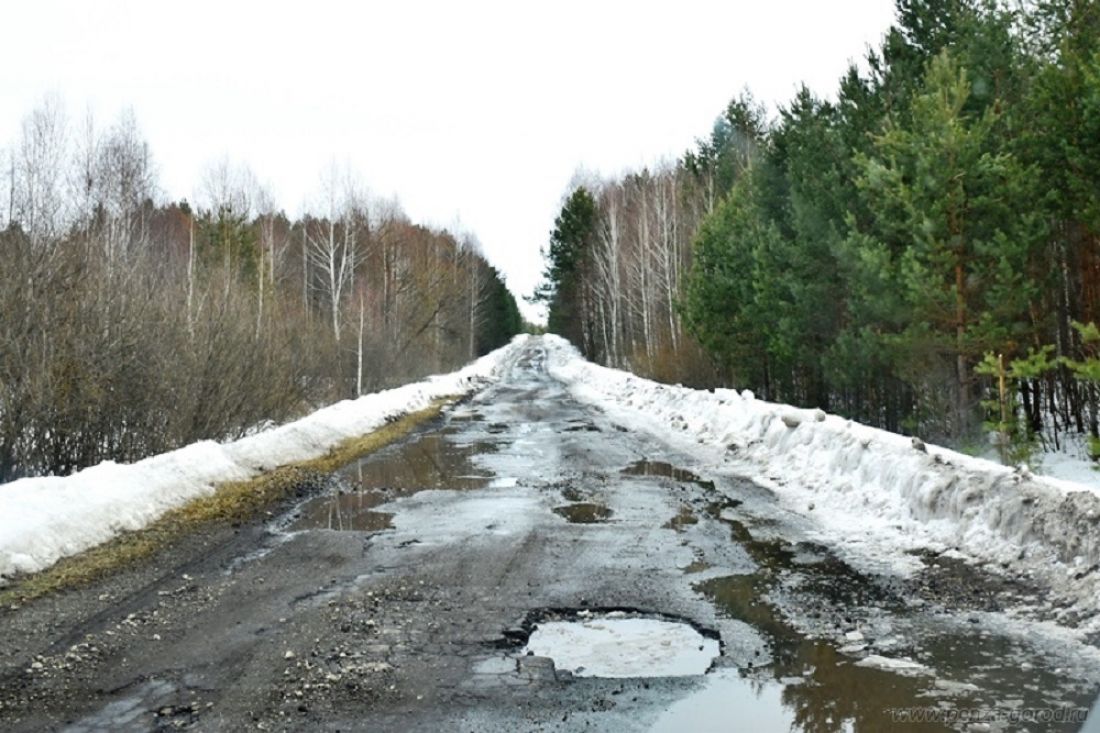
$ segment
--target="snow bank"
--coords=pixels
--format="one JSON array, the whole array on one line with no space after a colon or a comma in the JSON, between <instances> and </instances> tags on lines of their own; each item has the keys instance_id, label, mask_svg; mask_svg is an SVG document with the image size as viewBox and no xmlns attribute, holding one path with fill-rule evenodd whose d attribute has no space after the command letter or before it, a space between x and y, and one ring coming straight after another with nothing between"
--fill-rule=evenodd
<instances>
[{"instance_id":1,"label":"snow bank","mask_svg":"<svg viewBox=\"0 0 1100 733\"><path fill-rule=\"evenodd\" d=\"M1058 594L1077 603L1079 610L1094 613L1100 606L1100 499L1095 488L1012 469L828 414L756 400L751 393L720 389L711 392L664 385L587 362L565 340L545 337L550 373L567 384L576 398L597 405L619 421L668 437L682 436L685 448L707 451L723 465L773 490L786 508L811 518L823 537L840 548L851 561L904 573L921 566L910 550L959 551L972 558L1033 575Z\"/></svg>"},{"instance_id":2,"label":"snow bank","mask_svg":"<svg viewBox=\"0 0 1100 733\"><path fill-rule=\"evenodd\" d=\"M40 571L60 559L106 541L123 530L139 530L169 510L196 498L213 493L216 483L248 478L275 467L320 456L343 440L371 432L390 418L425 407L439 397L469 393L500 377L510 368L527 336L519 336L509 345L487 355L456 372L429 377L423 381L333 404L294 422L224 444L207 440L130 464L106 462L66 477L41 477L22 479L0 486L0 583L15 574Z\"/></svg>"}]
</instances>

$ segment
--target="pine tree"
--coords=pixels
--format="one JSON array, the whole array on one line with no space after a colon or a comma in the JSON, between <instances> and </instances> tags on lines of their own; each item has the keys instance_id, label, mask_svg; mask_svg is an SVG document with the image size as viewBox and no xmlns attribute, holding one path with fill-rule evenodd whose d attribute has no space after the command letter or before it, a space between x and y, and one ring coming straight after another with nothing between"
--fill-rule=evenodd
<instances>
[{"instance_id":1,"label":"pine tree","mask_svg":"<svg viewBox=\"0 0 1100 733\"><path fill-rule=\"evenodd\" d=\"M688 328L739 385L759 389L768 397L772 396L771 369L768 356L768 326L771 314L760 311L767 302L757 288L765 282L758 276L766 253L780 248L781 235L777 228L763 216L750 174L740 180L712 214L701 225L694 244L694 260L686 284L683 312Z\"/></svg>"},{"instance_id":2,"label":"pine tree","mask_svg":"<svg viewBox=\"0 0 1100 733\"><path fill-rule=\"evenodd\" d=\"M874 155L862 159L862 184L869 196L878 235L885 246L874 249L885 269L884 275L893 279L910 313L907 325L893 342L912 383L919 384L928 377L925 356L929 353L947 355L952 363L940 373L952 380L953 417L948 431L958 438L973 428L972 368L975 358L986 350L1010 348L1023 335L1016 330L1034 293L1022 276L1043 232L1041 221L1025 213L1027 170L1009 153L996 149L994 129L999 118L991 106L982 116L965 113L970 94L968 76L949 53L943 51L930 65L921 92L914 98L908 125L891 122L876 142Z\"/></svg>"},{"instance_id":3,"label":"pine tree","mask_svg":"<svg viewBox=\"0 0 1100 733\"><path fill-rule=\"evenodd\" d=\"M584 349L584 325L585 311L582 296L583 279L580 274L595 234L597 213L595 199L585 187L581 186L574 190L564 204L551 233L549 248L544 254L548 261L541 283L533 298L538 302L545 302L548 306L548 330L563 336Z\"/></svg>"}]
</instances>

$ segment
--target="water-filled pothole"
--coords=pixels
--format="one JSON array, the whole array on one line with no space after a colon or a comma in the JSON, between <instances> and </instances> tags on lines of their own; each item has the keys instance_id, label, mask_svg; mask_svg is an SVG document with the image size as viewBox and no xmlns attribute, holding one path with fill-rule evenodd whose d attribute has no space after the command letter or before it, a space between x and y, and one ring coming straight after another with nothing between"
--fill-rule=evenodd
<instances>
[{"instance_id":1,"label":"water-filled pothole","mask_svg":"<svg viewBox=\"0 0 1100 733\"><path fill-rule=\"evenodd\" d=\"M489 487L493 479L492 474L478 468L472 462L473 456L494 451L497 447L491 443L458 444L439 433L420 435L404 443L396 445L348 465L336 473L336 479L346 490L317 497L302 504L287 530L326 529L360 531L380 531L391 527L392 514L373 510L379 505L427 489L467 490Z\"/></svg>"},{"instance_id":2,"label":"water-filled pothole","mask_svg":"<svg viewBox=\"0 0 1100 733\"><path fill-rule=\"evenodd\" d=\"M624 678L693 676L705 674L721 651L718 640L706 637L686 623L650 618L629 618L622 614L611 613L602 616L538 623L531 634L522 652L536 656L552 658L557 670L569 672L577 677Z\"/></svg>"},{"instance_id":3,"label":"water-filled pothole","mask_svg":"<svg viewBox=\"0 0 1100 733\"><path fill-rule=\"evenodd\" d=\"M570 523L583 524L603 523L609 520L613 512L607 507L599 504L587 502L580 502L553 508L555 513L563 517Z\"/></svg>"},{"instance_id":4,"label":"water-filled pothole","mask_svg":"<svg viewBox=\"0 0 1100 733\"><path fill-rule=\"evenodd\" d=\"M958 628L927 637L879 627L879 635L847 634L848 643L807 636L787 617L792 599L778 600L772 594L777 587L798 588L799 607L794 613L835 628L855 626L853 610L899 608L890 590L851 568L819 544L756 538L745 524L726 518L733 539L743 545L758 565L757 573L709 578L692 586L723 616L748 624L768 638L771 661L769 668L751 670L756 683L778 684L782 693L761 695L752 709L773 717L781 713L793 720L789 730L893 730L897 722L891 712L924 698L937 700L939 705L973 709L988 707L997 697L1023 700L1024 707L1047 705L1051 694L1068 694L1022 640ZM674 730L679 722L694 730L722 730L727 723L730 706L744 692L740 679L718 675L699 693L686 697L674 716L652 730ZM909 721L905 727L912 732L945 730L942 722ZM1014 659L1028 660L1024 668L1005 661ZM991 690L987 693L980 692L974 681ZM777 700L785 710L775 710Z\"/></svg>"},{"instance_id":5,"label":"water-filled pothole","mask_svg":"<svg viewBox=\"0 0 1100 733\"><path fill-rule=\"evenodd\" d=\"M677 482L693 483L705 489L715 489L714 481L705 480L688 470L674 466L668 462L659 461L639 460L622 470L623 475L667 478Z\"/></svg>"},{"instance_id":6,"label":"water-filled pothole","mask_svg":"<svg viewBox=\"0 0 1100 733\"><path fill-rule=\"evenodd\" d=\"M375 511L371 508L387 501L391 498L386 492L376 491L365 491L342 494L330 497L322 497L306 503L300 510L300 516L287 528L292 531L307 529L324 529L371 532L392 528L393 513Z\"/></svg>"},{"instance_id":7,"label":"water-filled pothole","mask_svg":"<svg viewBox=\"0 0 1100 733\"><path fill-rule=\"evenodd\" d=\"M915 651L902 639L882 650L898 667L892 669L859 661L861 654L842 652L830 641L808 638L791 626L766 597L772 581L765 574L714 578L694 586L713 603L722 615L750 624L770 639L772 663L768 671L760 670L755 686L764 688L767 679L781 687L781 693L761 695L748 710L773 716L783 713L797 722L788 729L801 731L838 730L894 730L898 721L890 713L922 698L943 699L943 703L978 708L978 701L970 696L970 687L963 685L951 693L951 679L966 679L965 660L976 658L961 653L963 638L948 635L923 651L937 661L934 667L918 666L921 674L902 674L897 670ZM683 699L682 711L695 730L719 730L727 720L730 701L740 694L740 680L719 676L701 692ZM905 726L916 733L947 730L942 723L913 721ZM655 726L654 730L673 730L667 725ZM779 701L785 711L774 709Z\"/></svg>"}]
</instances>

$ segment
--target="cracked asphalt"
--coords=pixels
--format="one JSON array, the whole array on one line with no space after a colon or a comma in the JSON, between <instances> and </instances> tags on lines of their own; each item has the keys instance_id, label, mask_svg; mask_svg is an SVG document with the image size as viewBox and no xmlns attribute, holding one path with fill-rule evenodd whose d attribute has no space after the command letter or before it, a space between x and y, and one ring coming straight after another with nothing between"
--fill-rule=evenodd
<instances>
[{"instance_id":1,"label":"cracked asphalt","mask_svg":"<svg viewBox=\"0 0 1100 733\"><path fill-rule=\"evenodd\" d=\"M278 730L668 730L683 729L890 730L898 708L1007 710L1087 707L1100 684L1098 664L1073 641L1042 638L997 620L1042 591L942 558L927 558L927 573L906 580L857 570L813 540L807 520L785 513L766 489L675 451L656 436L641 434L574 400L545 370L545 353L533 338L508 376L402 441L362 460L251 524L205 527L152 559L97 583L0 611L0 729L17 731ZM707 676L609 679L575 676L546 658L522 654L525 638L540 620L579 619L610 612L685 622L721 641L721 652ZM906 730L1076 730L1078 722L1039 725L945 720L906 724ZM923 670L883 669L874 658L906 658Z\"/></svg>"}]
</instances>

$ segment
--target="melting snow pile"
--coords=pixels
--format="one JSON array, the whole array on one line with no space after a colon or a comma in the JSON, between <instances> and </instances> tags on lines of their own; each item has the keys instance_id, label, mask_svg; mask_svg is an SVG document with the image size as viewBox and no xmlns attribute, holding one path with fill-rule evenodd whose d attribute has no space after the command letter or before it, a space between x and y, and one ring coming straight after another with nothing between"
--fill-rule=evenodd
<instances>
[{"instance_id":1,"label":"melting snow pile","mask_svg":"<svg viewBox=\"0 0 1100 733\"><path fill-rule=\"evenodd\" d=\"M545 337L550 374L565 382L577 399L599 406L619 422L675 440L680 435L684 449L699 452L775 491L786 508L814 519L821 535L842 549L854 564L887 564L899 573L915 569L921 563L909 550L951 551L1032 575L1088 613L1100 610L1100 500L1096 488L1016 470L827 414L758 400L749 392L720 389L711 392L661 384L587 362L564 339Z\"/></svg>"},{"instance_id":2,"label":"melting snow pile","mask_svg":"<svg viewBox=\"0 0 1100 733\"><path fill-rule=\"evenodd\" d=\"M720 651L718 641L704 636L687 624L652 619L605 617L579 621L554 621L539 624L532 633L523 652L554 659L556 668L581 677L626 678L687 676L704 674Z\"/></svg>"},{"instance_id":3,"label":"melting snow pile","mask_svg":"<svg viewBox=\"0 0 1100 733\"><path fill-rule=\"evenodd\" d=\"M296 421L227 444L203 441L131 464L103 463L66 477L35 477L0 485L0 581L15 574L38 571L65 557L106 541L123 530L138 530L168 511L195 498L213 493L216 483L248 478L270 468L320 456L344 440L371 432L393 417L425 407L442 396L467 394L500 377L510 368L526 337L521 335L509 345L489 354L458 371L388 390L333 404Z\"/></svg>"}]
</instances>

